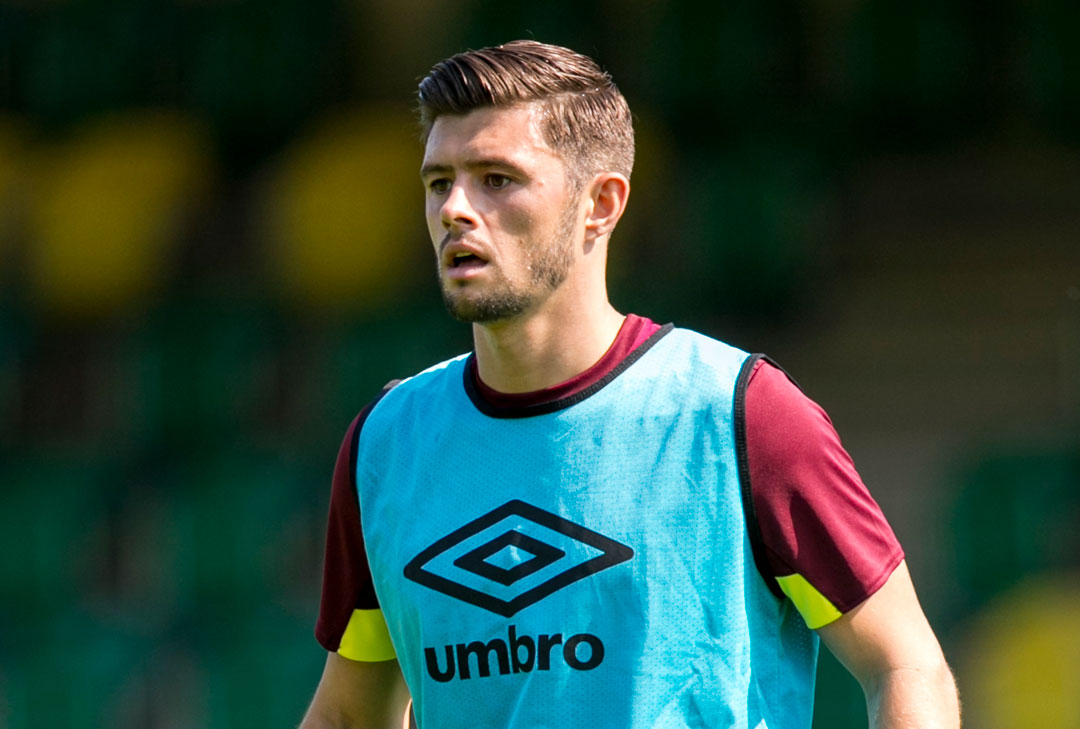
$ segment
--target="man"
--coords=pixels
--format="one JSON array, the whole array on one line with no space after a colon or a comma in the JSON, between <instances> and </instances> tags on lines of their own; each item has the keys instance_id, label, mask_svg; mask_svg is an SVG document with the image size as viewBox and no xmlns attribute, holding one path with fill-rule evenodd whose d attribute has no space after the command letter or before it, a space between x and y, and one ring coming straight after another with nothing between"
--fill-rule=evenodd
<instances>
[{"instance_id":1,"label":"man","mask_svg":"<svg viewBox=\"0 0 1080 729\"><path fill-rule=\"evenodd\" d=\"M960 721L953 679L915 596L899 546L820 409L771 363L699 334L616 312L606 297L605 264L609 239L626 206L634 151L630 111L611 79L592 60L563 48L523 41L459 55L439 63L420 86L427 221L445 303L454 317L472 323L475 349L386 389L349 427L335 470L318 638L331 653L303 727L385 727L398 670L406 678L416 724L425 729L519 727L809 727L818 635L863 685L873 727L957 727Z\"/></svg>"}]
</instances>

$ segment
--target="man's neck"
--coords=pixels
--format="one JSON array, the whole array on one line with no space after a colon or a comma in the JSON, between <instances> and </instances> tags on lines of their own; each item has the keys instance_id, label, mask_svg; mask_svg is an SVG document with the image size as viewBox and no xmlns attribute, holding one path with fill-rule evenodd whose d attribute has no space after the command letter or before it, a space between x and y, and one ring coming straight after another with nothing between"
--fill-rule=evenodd
<instances>
[{"instance_id":1,"label":"man's neck","mask_svg":"<svg viewBox=\"0 0 1080 729\"><path fill-rule=\"evenodd\" d=\"M614 309L605 299L602 304L588 309L565 312L552 310L525 316L509 321L485 325L473 324L473 332L479 378L489 387L504 393L532 392L561 383L583 372L599 360L614 341L625 317Z\"/></svg>"}]
</instances>

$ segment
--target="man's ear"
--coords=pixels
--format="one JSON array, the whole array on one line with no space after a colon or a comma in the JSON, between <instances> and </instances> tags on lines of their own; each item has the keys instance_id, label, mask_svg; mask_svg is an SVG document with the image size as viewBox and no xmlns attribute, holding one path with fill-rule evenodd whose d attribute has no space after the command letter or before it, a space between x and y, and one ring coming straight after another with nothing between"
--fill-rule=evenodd
<instances>
[{"instance_id":1,"label":"man's ear","mask_svg":"<svg viewBox=\"0 0 1080 729\"><path fill-rule=\"evenodd\" d=\"M622 216L626 206L630 190L630 184L627 176L614 172L604 172L596 175L588 188L589 201L585 223L585 240L592 241L611 233Z\"/></svg>"}]
</instances>

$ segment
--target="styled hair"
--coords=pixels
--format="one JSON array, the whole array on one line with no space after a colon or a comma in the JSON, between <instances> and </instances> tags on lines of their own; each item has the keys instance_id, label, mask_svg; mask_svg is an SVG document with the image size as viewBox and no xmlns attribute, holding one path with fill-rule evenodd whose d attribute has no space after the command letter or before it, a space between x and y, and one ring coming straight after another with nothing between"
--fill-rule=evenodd
<instances>
[{"instance_id":1,"label":"styled hair","mask_svg":"<svg viewBox=\"0 0 1080 729\"><path fill-rule=\"evenodd\" d=\"M426 140L436 119L442 115L463 115L480 108L536 103L542 111L541 131L547 143L565 161L570 179L580 182L587 176L603 171L615 171L630 177L634 159L634 135L631 115L627 102L608 74L593 59L563 47L526 40L518 40L498 46L464 52L439 62L419 84L418 98L422 138Z\"/></svg>"}]
</instances>

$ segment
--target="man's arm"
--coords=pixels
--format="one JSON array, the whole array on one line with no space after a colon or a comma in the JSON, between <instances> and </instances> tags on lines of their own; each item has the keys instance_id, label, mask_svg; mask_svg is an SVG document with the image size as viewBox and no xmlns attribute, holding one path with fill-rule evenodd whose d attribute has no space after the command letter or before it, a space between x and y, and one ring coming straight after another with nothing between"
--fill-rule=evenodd
<instances>
[{"instance_id":1,"label":"man's arm","mask_svg":"<svg viewBox=\"0 0 1080 729\"><path fill-rule=\"evenodd\" d=\"M818 629L818 633L830 650L861 684L866 698L870 724L873 729L955 729L960 726L959 703L955 683L937 640L919 604L905 563L901 562L886 583L868 599L830 624Z\"/></svg>"},{"instance_id":2,"label":"man's arm","mask_svg":"<svg viewBox=\"0 0 1080 729\"><path fill-rule=\"evenodd\" d=\"M313 700L301 724L299 729L388 729L400 727L405 707L403 684L397 660L370 662L350 660L330 652Z\"/></svg>"}]
</instances>

